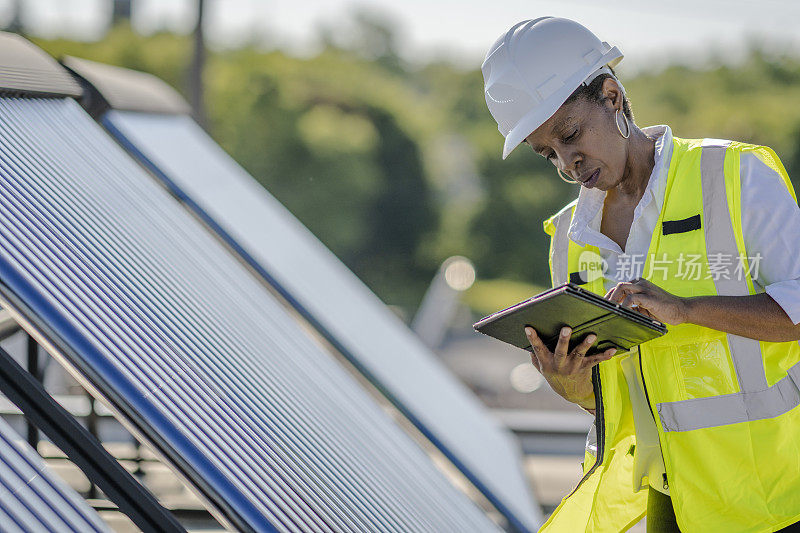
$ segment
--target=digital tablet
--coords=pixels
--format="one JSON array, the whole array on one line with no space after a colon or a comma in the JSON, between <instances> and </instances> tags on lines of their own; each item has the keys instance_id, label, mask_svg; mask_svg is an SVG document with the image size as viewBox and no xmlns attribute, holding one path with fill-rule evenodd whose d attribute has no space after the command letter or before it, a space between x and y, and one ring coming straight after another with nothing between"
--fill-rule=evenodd
<instances>
[{"instance_id":1,"label":"digital tablet","mask_svg":"<svg viewBox=\"0 0 800 533\"><path fill-rule=\"evenodd\" d=\"M554 352L561 328L566 325L572 328L569 346L569 352L591 332L598 336L585 355L600 353L610 348L616 348L620 354L642 343L664 335L667 331L666 325L635 310L610 301L573 283L565 284L543 292L527 300L483 318L472 326L476 331L529 351L533 350L524 331L525 326L532 326L548 348Z\"/></svg>"}]
</instances>

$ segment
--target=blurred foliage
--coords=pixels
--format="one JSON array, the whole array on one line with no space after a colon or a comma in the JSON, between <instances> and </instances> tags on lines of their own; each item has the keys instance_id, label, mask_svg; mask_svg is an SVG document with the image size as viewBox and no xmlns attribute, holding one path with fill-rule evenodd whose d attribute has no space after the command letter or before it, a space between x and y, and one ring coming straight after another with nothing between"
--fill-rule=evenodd
<instances>
[{"instance_id":1,"label":"blurred foliage","mask_svg":"<svg viewBox=\"0 0 800 533\"><path fill-rule=\"evenodd\" d=\"M459 254L474 260L480 277L497 281L479 283L466 297L481 314L510 305L549 285L547 265L548 240L541 221L578 195L576 186L561 182L551 165L522 146L503 162L500 157L503 140L486 108L479 65L467 72L442 61L412 68L397 57L397 38L389 22L373 14L355 14L352 29L343 43L332 38L343 33L322 27L323 50L312 58L296 58L279 51L263 51L254 46L210 53L205 76L210 133L223 147L324 242L383 299L413 312L440 263L450 255ZM620 72L639 125L669 124L676 136L726 138L769 145L777 151L797 186L800 175L800 106L800 56L775 55L755 47L744 60L733 65L719 64L701 69L667 64L629 78ZM125 25L113 28L102 41L91 43L36 39L37 43L56 57L67 54L150 72L165 80L184 94L191 49L191 38L164 33L141 37Z\"/></svg>"}]
</instances>

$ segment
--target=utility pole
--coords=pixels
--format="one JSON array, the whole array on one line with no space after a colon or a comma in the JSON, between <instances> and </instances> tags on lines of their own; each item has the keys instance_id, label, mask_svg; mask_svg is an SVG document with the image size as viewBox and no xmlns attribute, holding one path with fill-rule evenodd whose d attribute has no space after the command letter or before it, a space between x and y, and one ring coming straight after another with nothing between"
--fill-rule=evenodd
<instances>
[{"instance_id":1,"label":"utility pole","mask_svg":"<svg viewBox=\"0 0 800 533\"><path fill-rule=\"evenodd\" d=\"M24 29L22 21L22 0L13 0L11 4L11 9L12 15L8 24L4 29L6 31L13 32L21 34L24 33Z\"/></svg>"},{"instance_id":2,"label":"utility pole","mask_svg":"<svg viewBox=\"0 0 800 533\"><path fill-rule=\"evenodd\" d=\"M202 127L206 127L206 119L204 105L203 76L203 72L206 56L203 28L205 0L197 0L197 23L194 32L194 45L192 61L189 73L189 96L194 118Z\"/></svg>"},{"instance_id":3,"label":"utility pole","mask_svg":"<svg viewBox=\"0 0 800 533\"><path fill-rule=\"evenodd\" d=\"M122 22L130 24L132 13L132 0L113 0L112 5L113 5L111 23L112 27Z\"/></svg>"},{"instance_id":4,"label":"utility pole","mask_svg":"<svg viewBox=\"0 0 800 533\"><path fill-rule=\"evenodd\" d=\"M430 285L412 322L411 328L428 347L435 351L440 347L446 335L459 304L461 293L471 287L475 280L476 274L474 266L470 260L461 256L452 256L443 263Z\"/></svg>"}]
</instances>

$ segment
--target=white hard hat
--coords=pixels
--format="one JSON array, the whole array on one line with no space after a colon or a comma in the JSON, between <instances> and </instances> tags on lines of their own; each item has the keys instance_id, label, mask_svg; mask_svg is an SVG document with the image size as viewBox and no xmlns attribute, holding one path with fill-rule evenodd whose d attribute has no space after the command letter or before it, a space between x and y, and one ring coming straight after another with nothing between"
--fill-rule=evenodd
<instances>
[{"instance_id":1,"label":"white hard hat","mask_svg":"<svg viewBox=\"0 0 800 533\"><path fill-rule=\"evenodd\" d=\"M624 56L617 48L601 41L585 27L569 19L550 17L523 21L515 25L492 45L481 67L485 83L485 98L490 111L505 139L502 158L506 158L527 136L552 116L574 91L583 83L587 84L593 79L618 64Z\"/></svg>"}]
</instances>

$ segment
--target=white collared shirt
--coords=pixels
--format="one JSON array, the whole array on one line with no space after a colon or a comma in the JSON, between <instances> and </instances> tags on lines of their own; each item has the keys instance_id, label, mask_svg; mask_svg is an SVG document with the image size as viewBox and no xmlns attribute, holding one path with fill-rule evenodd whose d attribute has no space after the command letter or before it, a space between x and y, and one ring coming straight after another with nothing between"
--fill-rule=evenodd
<instances>
[{"instance_id":1,"label":"white collared shirt","mask_svg":"<svg viewBox=\"0 0 800 533\"><path fill-rule=\"evenodd\" d=\"M781 176L752 153L743 152L740 163L742 219L743 238L748 257L760 256L753 271L756 292L767 292L781 307L795 324L800 323L800 233L800 208L786 188ZM607 263L605 290L609 290L619 281L628 281L642 275L640 262L638 272L631 273L630 260L623 258L626 266L618 268L621 254L645 258L663 203L672 148L672 131L667 125L642 128L645 133L658 136L655 146L655 163L645 191L634 211L633 219L624 251L612 240L599 231L606 192L595 188L580 187L577 204L568 233L570 239L580 244L597 246L602 257Z\"/></svg>"}]
</instances>

